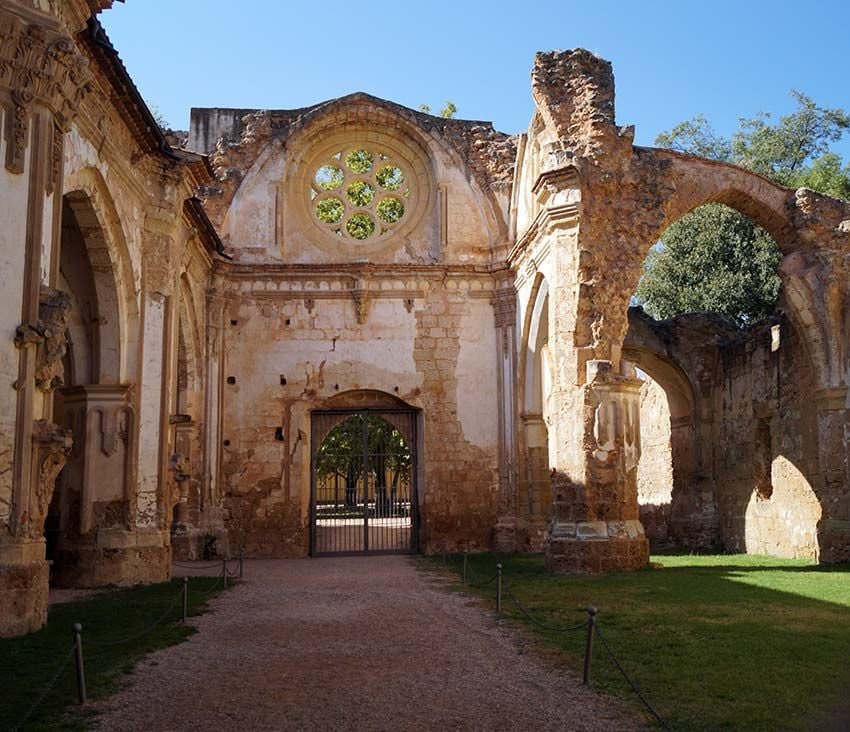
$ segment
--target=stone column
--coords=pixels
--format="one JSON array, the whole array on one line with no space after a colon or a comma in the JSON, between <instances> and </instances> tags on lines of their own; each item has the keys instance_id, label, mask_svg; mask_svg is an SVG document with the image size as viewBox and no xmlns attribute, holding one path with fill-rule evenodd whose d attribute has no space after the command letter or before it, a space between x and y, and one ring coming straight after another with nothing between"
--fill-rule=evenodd
<instances>
[{"instance_id":1,"label":"stone column","mask_svg":"<svg viewBox=\"0 0 850 732\"><path fill-rule=\"evenodd\" d=\"M0 193L5 213L0 233L0 437L0 608L0 636L34 631L46 621L48 570L44 557L44 519L56 477L70 448L70 436L51 422L52 408L51 390L58 384L59 363L64 352L64 329L69 307L68 299L50 287L55 283L61 209L61 185L64 136L92 80L86 59L76 52L72 39L65 34L57 19L27 3L4 2L0 12L0 107L3 135L0 144Z\"/></svg>"},{"instance_id":2,"label":"stone column","mask_svg":"<svg viewBox=\"0 0 850 732\"><path fill-rule=\"evenodd\" d=\"M560 573L589 573L643 568L648 563L648 543L638 516L637 487L637 470L640 453L640 380L615 374L610 362L592 360L587 363L587 384L579 388L568 403L576 408L580 437L574 460L582 465L583 470L566 473L555 469L551 477L554 496L554 517L546 547L546 561L548 569Z\"/></svg>"},{"instance_id":3,"label":"stone column","mask_svg":"<svg viewBox=\"0 0 850 732\"><path fill-rule=\"evenodd\" d=\"M563 166L560 154L550 158L556 167L541 174L533 189L541 207L540 236L547 238L552 264L549 268L549 312L550 348L553 359L553 385L548 397L550 478L553 495L553 515L546 543L547 568L557 573L589 573L643 568L648 564L648 542L638 516L637 487L640 435L640 380L619 373L620 364L608 359L599 359L591 344L593 325L586 304L593 296L599 275L592 266L592 253L579 244L581 184L577 169L570 165ZM619 349L611 348L611 356L619 359Z\"/></svg>"},{"instance_id":4,"label":"stone column","mask_svg":"<svg viewBox=\"0 0 850 732\"><path fill-rule=\"evenodd\" d=\"M172 457L175 437L171 418L176 402L177 316L176 295L179 230L179 220L166 212L181 210L164 200L158 216L148 214L143 235L145 259L142 280L142 337L137 402L139 427L136 457L136 489L133 501L133 520L130 539L136 555L144 558L145 578L134 581L165 581L170 575L171 556L170 531L172 507L176 500Z\"/></svg>"}]
</instances>

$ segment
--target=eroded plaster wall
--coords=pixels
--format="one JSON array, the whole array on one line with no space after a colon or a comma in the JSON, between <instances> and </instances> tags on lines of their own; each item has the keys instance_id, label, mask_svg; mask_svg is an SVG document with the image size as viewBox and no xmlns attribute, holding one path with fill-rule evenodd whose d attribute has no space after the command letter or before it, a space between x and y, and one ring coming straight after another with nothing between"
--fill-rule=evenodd
<instances>
[{"instance_id":1,"label":"eroded plaster wall","mask_svg":"<svg viewBox=\"0 0 850 732\"><path fill-rule=\"evenodd\" d=\"M409 290L386 295L376 292L358 310L353 295L331 274L320 282L313 280L300 297L292 292L293 282L266 280L258 291L255 282L238 284L229 293L225 331L222 454L224 520L232 543L255 555L305 555L309 547L311 410L327 407L338 395L365 390L382 392L420 410L422 480L418 488L421 513L420 545L428 552L445 547L489 547L497 500L498 466L496 379L496 351L491 279L487 277L442 279L431 274L393 283L409 286Z\"/></svg>"}]
</instances>

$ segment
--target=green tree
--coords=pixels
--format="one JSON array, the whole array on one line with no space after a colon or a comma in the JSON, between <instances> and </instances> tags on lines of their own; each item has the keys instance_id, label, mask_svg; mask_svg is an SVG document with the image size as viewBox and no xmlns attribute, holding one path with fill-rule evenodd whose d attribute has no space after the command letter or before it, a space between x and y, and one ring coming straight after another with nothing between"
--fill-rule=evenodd
<instances>
[{"instance_id":1,"label":"green tree","mask_svg":"<svg viewBox=\"0 0 850 732\"><path fill-rule=\"evenodd\" d=\"M743 326L771 313L781 285L776 271L782 256L769 234L745 216L720 204L709 204L688 213L669 228L647 258L635 298L653 317L664 318L685 312L703 311L716 312ZM793 90L796 110L775 120L767 112L741 121L738 130L730 139L718 135L705 117L699 116L676 126L656 139L659 146L737 165L752 170L789 187L807 187L836 197L850 199L850 163L844 164L840 156L830 150L830 145L840 140L850 127L850 116L843 110L820 107L804 94Z\"/></svg>"},{"instance_id":2,"label":"green tree","mask_svg":"<svg viewBox=\"0 0 850 732\"><path fill-rule=\"evenodd\" d=\"M350 508L358 503L358 490L362 491L363 459L367 459L367 470L375 490L376 501L380 504L395 503L397 492L401 486L409 484L412 464L412 455L409 447L400 432L388 422L374 415L354 415L337 425L327 434L317 452L315 461L316 475L319 481L325 481L336 476L344 482L344 503Z\"/></svg>"}]
</instances>

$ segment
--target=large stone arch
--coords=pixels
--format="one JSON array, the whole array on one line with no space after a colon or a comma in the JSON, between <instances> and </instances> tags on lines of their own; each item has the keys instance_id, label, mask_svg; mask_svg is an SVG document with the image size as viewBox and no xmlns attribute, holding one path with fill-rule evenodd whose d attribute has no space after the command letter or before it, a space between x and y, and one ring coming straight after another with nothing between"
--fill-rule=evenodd
<instances>
[{"instance_id":1,"label":"large stone arch","mask_svg":"<svg viewBox=\"0 0 850 732\"><path fill-rule=\"evenodd\" d=\"M135 359L138 348L139 330L139 308L135 274L126 237L114 199L101 172L93 167L85 167L70 174L66 180L65 197L76 214L82 215L90 241L90 250L94 266L104 287L114 290L115 309L117 317L110 326L118 337L117 367L109 372L110 383L130 383L137 377Z\"/></svg>"},{"instance_id":2,"label":"large stone arch","mask_svg":"<svg viewBox=\"0 0 850 732\"><path fill-rule=\"evenodd\" d=\"M78 380L86 373L85 379L79 383L118 384L121 380L122 332L121 296L117 287L117 279L102 226L89 197L84 192L77 190L66 194L63 201L62 242L62 253L60 257L60 276L69 289L76 309L85 310L85 319L90 328L87 339L88 361L87 368L82 368L84 346L78 337L72 343Z\"/></svg>"}]
</instances>

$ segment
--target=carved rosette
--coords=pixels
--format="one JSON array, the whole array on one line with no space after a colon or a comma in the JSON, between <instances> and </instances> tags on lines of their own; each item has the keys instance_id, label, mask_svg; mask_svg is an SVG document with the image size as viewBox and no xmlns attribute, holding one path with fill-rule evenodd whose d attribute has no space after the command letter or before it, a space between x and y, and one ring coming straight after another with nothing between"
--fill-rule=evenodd
<instances>
[{"instance_id":1,"label":"carved rosette","mask_svg":"<svg viewBox=\"0 0 850 732\"><path fill-rule=\"evenodd\" d=\"M34 423L33 438L33 462L35 481L35 490L30 499L29 509L22 517L20 528L22 534L29 538L38 539L43 536L44 522L58 475L64 466L70 454L73 440L71 431L63 428L47 420L38 420Z\"/></svg>"},{"instance_id":2,"label":"carved rosette","mask_svg":"<svg viewBox=\"0 0 850 732\"><path fill-rule=\"evenodd\" d=\"M66 35L38 24L30 24L8 11L0 10L0 88L9 91L11 103L6 116L6 137L7 143L6 168L12 173L22 173L33 104L42 104L54 113L56 126L59 132L67 131L85 96L90 91L92 76L86 58L77 52L73 41ZM55 158L51 163L51 169L56 167Z\"/></svg>"}]
</instances>

